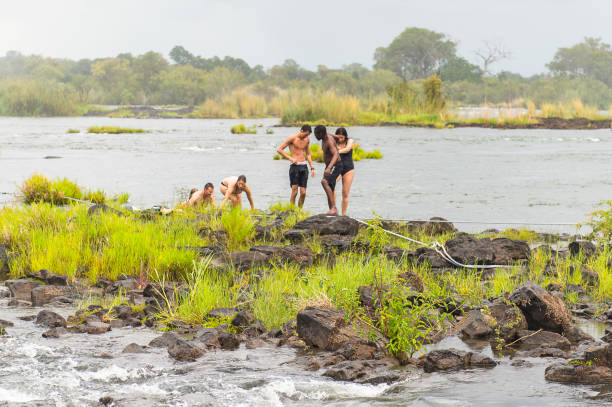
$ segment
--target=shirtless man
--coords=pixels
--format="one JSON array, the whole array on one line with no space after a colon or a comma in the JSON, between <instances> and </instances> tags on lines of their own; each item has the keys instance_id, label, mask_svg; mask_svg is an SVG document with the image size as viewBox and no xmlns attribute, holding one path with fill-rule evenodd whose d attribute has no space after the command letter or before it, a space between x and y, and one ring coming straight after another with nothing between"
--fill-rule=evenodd
<instances>
[{"instance_id":1,"label":"shirtless man","mask_svg":"<svg viewBox=\"0 0 612 407\"><path fill-rule=\"evenodd\" d=\"M334 193L336 182L342 171L342 164L334 137L327 133L326 127L322 125L317 125L314 130L315 137L323 142L321 145L323 153L323 158L326 166L323 178L321 183L327 196L329 209L327 213L329 215L334 215L338 213L335 202Z\"/></svg>"},{"instance_id":2,"label":"shirtless man","mask_svg":"<svg viewBox=\"0 0 612 407\"><path fill-rule=\"evenodd\" d=\"M209 182L204 187L202 190L194 192L191 196L187 203L187 206L193 206L198 204L215 206L214 188L213 184Z\"/></svg>"},{"instance_id":3,"label":"shirtless man","mask_svg":"<svg viewBox=\"0 0 612 407\"><path fill-rule=\"evenodd\" d=\"M311 168L311 176L315 177L315 170L313 166L309 144L309 137L312 130L310 125L304 125L298 133L289 137L278 147L277 152L283 157L291 162L289 169L289 177L291 190L290 201L294 206L299 186L300 196L298 202L298 206L302 208L305 200L308 177L308 171L307 164ZM291 157L283 151L289 146Z\"/></svg>"},{"instance_id":4,"label":"shirtless man","mask_svg":"<svg viewBox=\"0 0 612 407\"><path fill-rule=\"evenodd\" d=\"M246 178L243 174L239 176L231 176L224 179L221 183L221 193L224 194L224 198L219 208L223 208L226 203L228 199L231 200L233 206L241 207L241 196L242 192L246 192L247 197L250 203L251 209L254 209L253 201L250 189L246 182Z\"/></svg>"}]
</instances>

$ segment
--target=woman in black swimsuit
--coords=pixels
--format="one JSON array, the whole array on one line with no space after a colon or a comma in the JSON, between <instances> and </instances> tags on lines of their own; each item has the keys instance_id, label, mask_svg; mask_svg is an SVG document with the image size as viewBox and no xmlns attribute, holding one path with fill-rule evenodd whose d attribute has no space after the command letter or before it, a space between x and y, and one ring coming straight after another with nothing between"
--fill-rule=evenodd
<instances>
[{"instance_id":1,"label":"woman in black swimsuit","mask_svg":"<svg viewBox=\"0 0 612 407\"><path fill-rule=\"evenodd\" d=\"M354 176L354 165L352 156L354 143L353 139L348 138L347 132L345 128L341 127L336 130L335 135L337 146L342 164L342 170L337 182L342 181L342 215L346 215L348 206L348 199Z\"/></svg>"}]
</instances>

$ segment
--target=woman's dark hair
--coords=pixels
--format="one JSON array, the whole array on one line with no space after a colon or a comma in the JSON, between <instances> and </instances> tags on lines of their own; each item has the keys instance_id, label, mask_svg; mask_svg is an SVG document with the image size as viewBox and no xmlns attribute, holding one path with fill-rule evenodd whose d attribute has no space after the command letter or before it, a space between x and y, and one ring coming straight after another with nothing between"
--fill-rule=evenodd
<instances>
[{"instance_id":1,"label":"woman's dark hair","mask_svg":"<svg viewBox=\"0 0 612 407\"><path fill-rule=\"evenodd\" d=\"M213 188L214 190L214 187L212 183L209 182L205 184L204 189Z\"/></svg>"},{"instance_id":2,"label":"woman's dark hair","mask_svg":"<svg viewBox=\"0 0 612 407\"><path fill-rule=\"evenodd\" d=\"M312 129L310 125L308 124L306 124L301 127L301 131L306 132L312 133Z\"/></svg>"},{"instance_id":3,"label":"woman's dark hair","mask_svg":"<svg viewBox=\"0 0 612 407\"><path fill-rule=\"evenodd\" d=\"M346 129L343 127L339 127L335 132L336 135L342 135L346 138L348 139L348 135Z\"/></svg>"},{"instance_id":4,"label":"woman's dark hair","mask_svg":"<svg viewBox=\"0 0 612 407\"><path fill-rule=\"evenodd\" d=\"M242 181L246 183L247 181L246 182L246 177L245 175L242 175L238 176L237 182L238 181Z\"/></svg>"},{"instance_id":5,"label":"woman's dark hair","mask_svg":"<svg viewBox=\"0 0 612 407\"><path fill-rule=\"evenodd\" d=\"M190 198L191 198L195 192L199 191L198 190L197 188L193 188L190 190L189 197Z\"/></svg>"}]
</instances>

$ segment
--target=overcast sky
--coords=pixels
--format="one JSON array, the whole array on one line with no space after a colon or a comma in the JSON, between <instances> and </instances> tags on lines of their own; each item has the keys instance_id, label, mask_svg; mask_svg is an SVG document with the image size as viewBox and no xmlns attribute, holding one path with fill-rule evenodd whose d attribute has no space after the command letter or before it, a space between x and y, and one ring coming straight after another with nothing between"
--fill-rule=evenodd
<instances>
[{"instance_id":1,"label":"overcast sky","mask_svg":"<svg viewBox=\"0 0 612 407\"><path fill-rule=\"evenodd\" d=\"M458 43L458 53L473 62L477 62L474 52L483 46L482 42L503 43L512 53L511 58L494 66L493 71L508 70L528 75L546 71L545 64L551 60L558 47L570 46L582 40L584 36L601 37L605 42L612 43L612 0L425 0L421 1L405 0L182 0L167 1L151 0L20 0L0 2L0 55L15 49L23 53L75 59L115 56L123 51L139 54L152 49L166 55L174 45L182 45L194 54L207 57L228 55L245 59L251 65L260 64L268 68L289 58L312 70L321 63L334 68L357 61L371 68L374 50L379 46L385 46L407 27L422 27L444 33Z\"/></svg>"}]
</instances>

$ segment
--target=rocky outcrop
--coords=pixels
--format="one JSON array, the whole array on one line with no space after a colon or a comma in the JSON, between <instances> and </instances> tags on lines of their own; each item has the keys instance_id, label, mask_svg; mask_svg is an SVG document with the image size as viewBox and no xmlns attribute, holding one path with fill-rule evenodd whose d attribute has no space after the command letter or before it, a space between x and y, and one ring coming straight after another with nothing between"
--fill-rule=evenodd
<instances>
[{"instance_id":1,"label":"rocky outcrop","mask_svg":"<svg viewBox=\"0 0 612 407\"><path fill-rule=\"evenodd\" d=\"M455 260L463 264L508 264L520 262L528 262L530 255L530 249L527 243L523 241L504 238L492 239L485 238L481 239L468 235L461 235L447 241L445 245L448 254Z\"/></svg>"},{"instance_id":2,"label":"rocky outcrop","mask_svg":"<svg viewBox=\"0 0 612 407\"><path fill-rule=\"evenodd\" d=\"M34 288L31 292L31 302L33 307L39 307L48 304L52 302L58 297L62 297L70 294L70 290L68 287L59 285L42 285Z\"/></svg>"},{"instance_id":3,"label":"rocky outcrop","mask_svg":"<svg viewBox=\"0 0 612 407\"><path fill-rule=\"evenodd\" d=\"M532 281L528 281L515 289L510 295L509 300L520 308L525 316L528 325L528 329L535 330L541 329L558 333L562 333L572 327L572 317L562 300L554 296Z\"/></svg>"},{"instance_id":4,"label":"rocky outcrop","mask_svg":"<svg viewBox=\"0 0 612 407\"><path fill-rule=\"evenodd\" d=\"M378 384L385 383L389 384L396 381L401 377L400 373L397 369L393 370L388 369L394 365L390 362L379 360L345 360L333 365L324 372L323 375L332 378L336 380L367 384Z\"/></svg>"},{"instance_id":5,"label":"rocky outcrop","mask_svg":"<svg viewBox=\"0 0 612 407\"><path fill-rule=\"evenodd\" d=\"M459 332L465 337L472 339L486 339L492 334L497 323L493 317L484 313L479 309L470 311L460 322L457 327Z\"/></svg>"},{"instance_id":6,"label":"rocky outcrop","mask_svg":"<svg viewBox=\"0 0 612 407\"><path fill-rule=\"evenodd\" d=\"M352 236L358 235L359 223L355 220L349 217L343 216L329 216L324 214L320 214L308 218L299 222L291 229L285 233L285 238L292 241L297 242L309 237L316 235L321 236L329 235Z\"/></svg>"},{"instance_id":7,"label":"rocky outcrop","mask_svg":"<svg viewBox=\"0 0 612 407\"><path fill-rule=\"evenodd\" d=\"M591 257L596 251L596 246L592 242L588 241L574 241L569 244L568 247L569 252L572 256L576 256L581 253L586 257Z\"/></svg>"},{"instance_id":8,"label":"rocky outcrop","mask_svg":"<svg viewBox=\"0 0 612 407\"><path fill-rule=\"evenodd\" d=\"M11 293L11 297L18 300L29 301L31 300L31 292L34 288L43 285L39 282L34 280L26 279L18 279L16 280L8 280L4 283L9 289Z\"/></svg>"},{"instance_id":9,"label":"rocky outcrop","mask_svg":"<svg viewBox=\"0 0 612 407\"><path fill-rule=\"evenodd\" d=\"M474 368L490 368L494 367L498 364L489 357L471 352L466 352L452 348L443 350L434 350L419 358L418 364L423 367L425 372L450 371Z\"/></svg>"},{"instance_id":10,"label":"rocky outcrop","mask_svg":"<svg viewBox=\"0 0 612 407\"><path fill-rule=\"evenodd\" d=\"M571 345L568 339L558 333L547 331L535 331L523 330L518 333L519 338L521 338L516 344L519 350L524 351L532 350L538 348L545 348L543 349L552 348L566 351L569 350Z\"/></svg>"},{"instance_id":11,"label":"rocky outcrop","mask_svg":"<svg viewBox=\"0 0 612 407\"><path fill-rule=\"evenodd\" d=\"M168 346L168 352L170 356L179 361L194 361L200 357L204 354L204 350L201 348L191 343L181 339L177 339L177 340Z\"/></svg>"},{"instance_id":12,"label":"rocky outcrop","mask_svg":"<svg viewBox=\"0 0 612 407\"><path fill-rule=\"evenodd\" d=\"M348 344L362 344L366 343L371 345L378 349L385 349L385 344L383 338L378 338L375 343L371 343L361 337L359 331L362 327L357 324L355 328L352 323L347 323L345 311L324 308L308 307L297 314L297 334L307 345L320 350L331 351L335 351Z\"/></svg>"},{"instance_id":13,"label":"rocky outcrop","mask_svg":"<svg viewBox=\"0 0 612 407\"><path fill-rule=\"evenodd\" d=\"M545 373L545 378L550 381L566 383L595 384L612 384L612 344L605 344L607 345L594 346L586 350L582 358L573 360L566 363L556 363L546 368Z\"/></svg>"},{"instance_id":14,"label":"rocky outcrop","mask_svg":"<svg viewBox=\"0 0 612 407\"><path fill-rule=\"evenodd\" d=\"M26 274L26 277L38 280L43 282L48 285L67 286L67 276L62 275L54 273L49 270L45 269L41 269L41 270L31 273Z\"/></svg>"}]
</instances>

